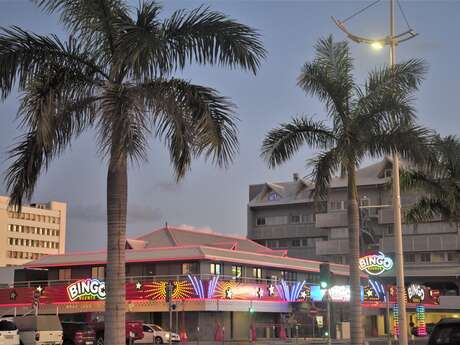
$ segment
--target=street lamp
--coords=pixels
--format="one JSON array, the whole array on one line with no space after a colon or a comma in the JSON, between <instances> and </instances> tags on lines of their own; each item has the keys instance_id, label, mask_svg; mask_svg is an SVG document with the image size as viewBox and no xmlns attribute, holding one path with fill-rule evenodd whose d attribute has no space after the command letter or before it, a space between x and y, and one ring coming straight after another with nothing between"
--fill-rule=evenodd
<instances>
[{"instance_id":1,"label":"street lamp","mask_svg":"<svg viewBox=\"0 0 460 345\"><path fill-rule=\"evenodd\" d=\"M405 292L404 271L404 263L402 243L401 208L400 193L399 157L397 153L393 154L393 199L394 221L395 256L396 266L397 298L399 313L399 345L408 345L407 317L406 310ZM333 17L332 19L339 29L343 31L349 39L357 43L363 43L369 45L376 50L381 49L387 44L390 48L390 67L396 63L396 46L400 43L408 40L418 35L414 30L410 29L400 34L395 34L395 0L390 0L390 34L384 38L372 39L356 35L352 33L346 28L345 23Z\"/></svg>"}]
</instances>

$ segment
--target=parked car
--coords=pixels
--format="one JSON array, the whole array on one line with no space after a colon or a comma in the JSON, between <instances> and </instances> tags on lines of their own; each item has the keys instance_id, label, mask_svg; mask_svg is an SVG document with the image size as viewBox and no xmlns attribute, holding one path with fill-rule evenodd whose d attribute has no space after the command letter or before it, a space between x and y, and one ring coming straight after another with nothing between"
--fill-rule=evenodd
<instances>
[{"instance_id":1,"label":"parked car","mask_svg":"<svg viewBox=\"0 0 460 345\"><path fill-rule=\"evenodd\" d=\"M0 344L3 345L19 345L20 343L19 337L18 330L16 326L12 320L6 319L1 319L0 322Z\"/></svg>"},{"instance_id":2,"label":"parked car","mask_svg":"<svg viewBox=\"0 0 460 345\"><path fill-rule=\"evenodd\" d=\"M436 325L436 323L428 323L427 322L426 327L427 334L431 334L433 331Z\"/></svg>"},{"instance_id":3,"label":"parked car","mask_svg":"<svg viewBox=\"0 0 460 345\"><path fill-rule=\"evenodd\" d=\"M460 344L460 318L450 318L448 319L443 319L437 323L432 332L428 341L428 345L456 345Z\"/></svg>"},{"instance_id":4,"label":"parked car","mask_svg":"<svg viewBox=\"0 0 460 345\"><path fill-rule=\"evenodd\" d=\"M63 333L61 323L57 315L40 315L38 316L30 316L16 317L13 319L19 331L20 343L22 345L62 345L63 337Z\"/></svg>"},{"instance_id":5,"label":"parked car","mask_svg":"<svg viewBox=\"0 0 460 345\"><path fill-rule=\"evenodd\" d=\"M62 322L63 334L63 345L94 345L96 342L96 334L94 330L91 326L84 322Z\"/></svg>"},{"instance_id":6,"label":"parked car","mask_svg":"<svg viewBox=\"0 0 460 345\"><path fill-rule=\"evenodd\" d=\"M126 330L125 328L126 335L126 344L129 344L130 339L137 340L142 339L144 335L142 327L143 321L130 321L126 320ZM104 345L104 322L102 318L97 318L99 319L93 320L89 323L93 328L96 333L96 345Z\"/></svg>"},{"instance_id":7,"label":"parked car","mask_svg":"<svg viewBox=\"0 0 460 345\"><path fill-rule=\"evenodd\" d=\"M169 343L169 338L171 335L171 341L175 343L180 342L180 336L175 333L166 331L159 326L154 324L143 324L143 330L144 338L135 341L135 344L160 344Z\"/></svg>"}]
</instances>

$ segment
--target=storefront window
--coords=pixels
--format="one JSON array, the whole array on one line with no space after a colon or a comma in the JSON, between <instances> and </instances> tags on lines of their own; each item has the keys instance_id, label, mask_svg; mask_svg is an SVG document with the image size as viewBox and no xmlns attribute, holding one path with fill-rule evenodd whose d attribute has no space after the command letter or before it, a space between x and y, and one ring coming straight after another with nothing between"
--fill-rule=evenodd
<instances>
[{"instance_id":1,"label":"storefront window","mask_svg":"<svg viewBox=\"0 0 460 345\"><path fill-rule=\"evenodd\" d=\"M189 274L194 274L198 273L198 265L195 263L183 263L182 266L182 274L186 275Z\"/></svg>"},{"instance_id":2,"label":"storefront window","mask_svg":"<svg viewBox=\"0 0 460 345\"><path fill-rule=\"evenodd\" d=\"M93 279L104 280L105 278L105 267L103 266L95 266L97 267L92 267L92 277Z\"/></svg>"},{"instance_id":3,"label":"storefront window","mask_svg":"<svg viewBox=\"0 0 460 345\"><path fill-rule=\"evenodd\" d=\"M240 280L242 277L242 266L233 265L232 268L232 276L234 280Z\"/></svg>"},{"instance_id":4,"label":"storefront window","mask_svg":"<svg viewBox=\"0 0 460 345\"><path fill-rule=\"evenodd\" d=\"M222 273L222 265L219 263L211 263L210 268L210 270L211 274L216 275L221 275Z\"/></svg>"}]
</instances>

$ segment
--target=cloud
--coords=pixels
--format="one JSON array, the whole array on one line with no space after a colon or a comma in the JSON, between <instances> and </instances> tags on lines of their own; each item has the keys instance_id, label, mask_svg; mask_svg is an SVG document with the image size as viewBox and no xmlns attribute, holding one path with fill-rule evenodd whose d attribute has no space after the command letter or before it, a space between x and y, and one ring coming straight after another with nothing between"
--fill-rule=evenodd
<instances>
[{"instance_id":1,"label":"cloud","mask_svg":"<svg viewBox=\"0 0 460 345\"><path fill-rule=\"evenodd\" d=\"M106 207L99 204L87 204L83 205L77 205L69 207L69 217L78 220L92 223L97 222L106 222ZM134 203L130 203L128 206L128 219L129 224L158 222L162 219L163 215L160 209L151 207L147 205Z\"/></svg>"}]
</instances>

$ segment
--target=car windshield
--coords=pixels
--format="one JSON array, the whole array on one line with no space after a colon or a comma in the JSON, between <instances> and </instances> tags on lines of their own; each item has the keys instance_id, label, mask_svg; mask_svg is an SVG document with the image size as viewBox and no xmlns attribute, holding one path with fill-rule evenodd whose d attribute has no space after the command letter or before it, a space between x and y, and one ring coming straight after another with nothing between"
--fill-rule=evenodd
<instances>
[{"instance_id":1,"label":"car windshield","mask_svg":"<svg viewBox=\"0 0 460 345\"><path fill-rule=\"evenodd\" d=\"M440 327L436 327L431 339L430 344L437 345L456 345L460 343L460 325L445 325Z\"/></svg>"},{"instance_id":2,"label":"car windshield","mask_svg":"<svg viewBox=\"0 0 460 345\"><path fill-rule=\"evenodd\" d=\"M152 325L152 327L154 330L155 331L163 331L163 330L160 326L156 325Z\"/></svg>"},{"instance_id":3,"label":"car windshield","mask_svg":"<svg viewBox=\"0 0 460 345\"><path fill-rule=\"evenodd\" d=\"M13 322L5 320L1 320L0 323L0 331L13 331L17 329L16 325Z\"/></svg>"}]
</instances>

